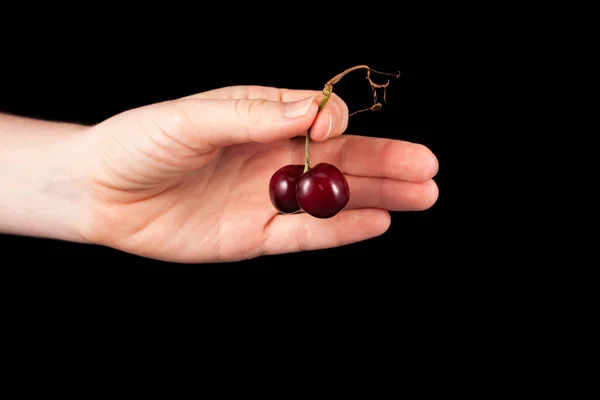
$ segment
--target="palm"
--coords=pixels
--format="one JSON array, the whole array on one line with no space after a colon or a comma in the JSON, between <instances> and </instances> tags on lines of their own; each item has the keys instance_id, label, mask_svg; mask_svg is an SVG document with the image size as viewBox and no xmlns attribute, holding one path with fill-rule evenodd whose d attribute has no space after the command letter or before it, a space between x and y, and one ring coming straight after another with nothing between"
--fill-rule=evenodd
<instances>
[{"instance_id":1,"label":"palm","mask_svg":"<svg viewBox=\"0 0 600 400\"><path fill-rule=\"evenodd\" d=\"M222 260L239 260L258 256L262 251L267 236L266 225L278 213L270 203L268 189L269 180L273 172L280 167L291 162L292 149L294 141L282 141L269 144L244 144L225 148L204 168L211 173L207 176L200 172L201 177L190 177L190 187L180 194L182 200L173 209L173 216L181 212L181 218L165 218L148 222L146 234L155 240L164 242L168 250L195 257L205 254L211 254L211 259ZM176 231L184 234L172 235ZM164 235L171 230L171 236Z\"/></svg>"},{"instance_id":2,"label":"palm","mask_svg":"<svg viewBox=\"0 0 600 400\"><path fill-rule=\"evenodd\" d=\"M96 213L103 223L102 230L110 233L111 246L129 252L153 258L192 260L201 261L205 259L228 261L249 258L260 255L267 235L265 228L268 223L277 213L269 201L268 184L271 174L280 167L291 162L293 148L302 149L298 140L286 140L268 144L241 144L221 149L207 164L175 180L174 187L162 190L157 194L139 196L137 191L120 190L110 195L116 200L111 202L101 201L101 207ZM160 171L161 164L149 159L156 171Z\"/></svg>"}]
</instances>

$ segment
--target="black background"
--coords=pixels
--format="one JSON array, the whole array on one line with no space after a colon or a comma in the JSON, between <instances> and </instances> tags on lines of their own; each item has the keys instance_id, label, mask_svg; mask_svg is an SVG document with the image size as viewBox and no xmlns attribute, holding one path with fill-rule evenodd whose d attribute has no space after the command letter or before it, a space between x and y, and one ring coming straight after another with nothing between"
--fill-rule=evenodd
<instances>
[{"instance_id":1,"label":"black background","mask_svg":"<svg viewBox=\"0 0 600 400\"><path fill-rule=\"evenodd\" d=\"M425 144L436 154L440 162L440 170L436 179L441 192L438 202L426 212L392 212L392 225L388 232L377 238L340 248L303 253L266 257L230 264L184 265L148 260L106 248L31 238L0 236L0 245L5 255L21 263L37 262L44 265L57 264L106 269L137 268L141 271L164 270L234 270L315 271L341 274L350 270L427 274L422 265L430 265L444 255L446 241L443 216L449 208L445 200L446 182L444 168L448 155L442 140L449 133L444 128L443 81L448 78L445 73L447 44L442 45L438 36L427 27L417 28L407 35L394 32L394 22L382 22L383 30L372 30L367 22L340 36L340 25L328 37L319 23L288 33L284 25L273 28L259 24L236 30L222 29L196 31L191 28L167 31L156 25L116 31L110 23L84 21L82 25L91 24L93 29L53 27L47 36L42 29L30 39L22 35L9 44L2 70L3 84L0 94L0 111L48 119L94 124L130 108L230 85L259 85L320 90L325 82L338 73L353 65L366 64L377 70L403 73L400 79L392 80L383 109L376 113L362 113L352 117L346 133L406 140ZM345 77L334 89L345 100L351 111L372 105L371 93L363 71Z\"/></svg>"}]
</instances>

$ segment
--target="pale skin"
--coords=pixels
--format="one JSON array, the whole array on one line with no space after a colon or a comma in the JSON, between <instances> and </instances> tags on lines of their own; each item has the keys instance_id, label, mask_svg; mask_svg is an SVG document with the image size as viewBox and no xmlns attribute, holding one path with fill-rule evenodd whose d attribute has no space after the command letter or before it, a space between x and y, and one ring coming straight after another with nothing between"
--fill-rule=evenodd
<instances>
[{"instance_id":1,"label":"pale skin","mask_svg":"<svg viewBox=\"0 0 600 400\"><path fill-rule=\"evenodd\" d=\"M0 232L107 246L145 257L181 263L229 262L269 255L336 247L369 239L383 234L390 226L390 211L417 211L429 209L438 199L438 188L433 179L438 169L438 162L432 151L420 144L370 137L343 135L349 121L347 105L335 93L317 117L321 91L295 90L237 85L127 111L93 126L36 120L0 113ZM331 219L317 219L305 214L279 215L269 201L268 183L272 173L285 164L304 164L304 135L311 128L311 165L326 161L337 166L347 177L351 192L349 205L340 213Z\"/></svg>"}]
</instances>

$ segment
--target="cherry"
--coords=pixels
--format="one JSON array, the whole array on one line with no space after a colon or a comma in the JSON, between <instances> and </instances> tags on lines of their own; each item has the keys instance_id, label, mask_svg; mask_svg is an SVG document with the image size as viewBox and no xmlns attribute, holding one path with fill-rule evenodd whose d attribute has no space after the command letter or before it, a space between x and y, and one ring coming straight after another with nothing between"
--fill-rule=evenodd
<instances>
[{"instance_id":1,"label":"cherry","mask_svg":"<svg viewBox=\"0 0 600 400\"><path fill-rule=\"evenodd\" d=\"M344 175L338 168L331 164L327 163L319 163L303 174L296 186L296 198L298 203L302 210L316 218L329 218L334 216L346 206L349 200L350 192L348 183Z\"/></svg>"},{"instance_id":2,"label":"cherry","mask_svg":"<svg viewBox=\"0 0 600 400\"><path fill-rule=\"evenodd\" d=\"M304 169L304 165L295 165L291 164L283 167L276 171L272 176L270 180L269 187L270 198L273 205L279 212L287 214L289 213L293 213L300 210L300 207L296 199L296 186L302 176Z\"/></svg>"}]
</instances>

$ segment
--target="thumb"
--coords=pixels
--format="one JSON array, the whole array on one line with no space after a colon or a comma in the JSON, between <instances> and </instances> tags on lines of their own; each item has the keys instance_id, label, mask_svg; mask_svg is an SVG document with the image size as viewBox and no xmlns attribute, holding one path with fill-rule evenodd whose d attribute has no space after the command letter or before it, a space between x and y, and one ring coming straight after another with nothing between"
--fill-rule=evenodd
<instances>
[{"instance_id":1,"label":"thumb","mask_svg":"<svg viewBox=\"0 0 600 400\"><path fill-rule=\"evenodd\" d=\"M318 112L319 105L317 95L292 102L281 102L258 99L240 99L230 100L185 98L162 104L167 107L161 115L167 118L172 122L162 125L178 132L167 132L182 143L196 149L206 147L219 147L252 142L265 143L283 139L288 139L305 133L312 125Z\"/></svg>"}]
</instances>

